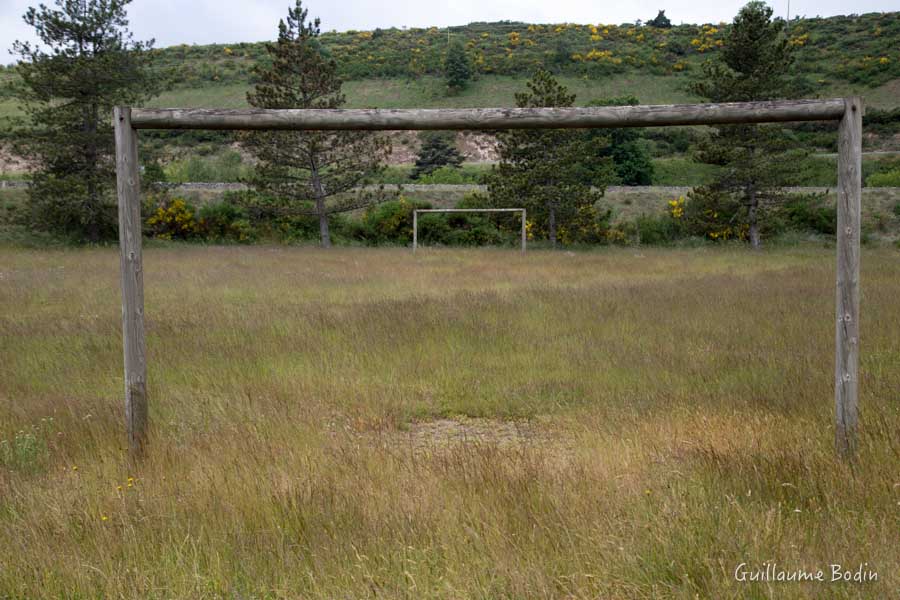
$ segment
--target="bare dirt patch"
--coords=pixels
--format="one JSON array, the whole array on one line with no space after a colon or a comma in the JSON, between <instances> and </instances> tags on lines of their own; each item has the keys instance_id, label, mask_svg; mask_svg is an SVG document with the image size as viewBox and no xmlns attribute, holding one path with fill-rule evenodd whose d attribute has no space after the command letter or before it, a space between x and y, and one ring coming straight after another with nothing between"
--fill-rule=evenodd
<instances>
[{"instance_id":1,"label":"bare dirt patch","mask_svg":"<svg viewBox=\"0 0 900 600\"><path fill-rule=\"evenodd\" d=\"M488 448L505 451L513 451L529 449L538 449L560 451L566 448L565 437L544 423L528 420L518 420L510 421L497 419L457 417L412 422L402 429L384 430L369 434L376 443L388 445L395 448L404 447L416 453L430 454L445 451L451 451L463 448Z\"/></svg>"},{"instance_id":2,"label":"bare dirt patch","mask_svg":"<svg viewBox=\"0 0 900 600\"><path fill-rule=\"evenodd\" d=\"M5 172L18 172L27 171L31 165L24 159L13 154L11 149L3 145L0 145L0 173Z\"/></svg>"}]
</instances>

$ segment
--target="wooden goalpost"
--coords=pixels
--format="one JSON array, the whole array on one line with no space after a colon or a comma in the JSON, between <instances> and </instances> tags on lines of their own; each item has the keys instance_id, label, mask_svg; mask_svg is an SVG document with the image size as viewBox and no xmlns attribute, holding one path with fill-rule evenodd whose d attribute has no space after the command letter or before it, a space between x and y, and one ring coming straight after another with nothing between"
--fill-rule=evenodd
<instances>
[{"instance_id":1,"label":"wooden goalpost","mask_svg":"<svg viewBox=\"0 0 900 600\"><path fill-rule=\"evenodd\" d=\"M474 208L470 209L414 209L413 214L413 235L412 250L414 254L417 250L418 244L418 213L470 213L474 212L479 213L520 212L521 214L520 247L522 253L526 253L526 241L527 237L526 226L526 209L522 208Z\"/></svg>"},{"instance_id":2,"label":"wooden goalpost","mask_svg":"<svg viewBox=\"0 0 900 600\"><path fill-rule=\"evenodd\" d=\"M144 447L148 425L147 371L145 346L141 214L137 129L292 130L470 130L600 128L818 121L838 121L838 154L835 359L834 368L835 404L835 443L840 456L850 461L856 452L858 423L859 303L862 126L863 102L861 97L849 98L712 104L569 108L423 109L310 110L288 109L149 109L118 107L114 109L122 300L126 428L131 455L139 455Z\"/></svg>"}]
</instances>

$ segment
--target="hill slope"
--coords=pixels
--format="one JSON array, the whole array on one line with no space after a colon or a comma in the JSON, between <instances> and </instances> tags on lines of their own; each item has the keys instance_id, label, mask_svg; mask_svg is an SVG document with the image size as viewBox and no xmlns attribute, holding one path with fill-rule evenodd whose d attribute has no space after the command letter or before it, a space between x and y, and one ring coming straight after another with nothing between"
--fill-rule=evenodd
<instances>
[{"instance_id":1,"label":"hill slope","mask_svg":"<svg viewBox=\"0 0 900 600\"><path fill-rule=\"evenodd\" d=\"M622 25L563 24L549 25L502 22L443 28L332 32L322 33L323 48L334 57L346 84L349 106L358 107L457 106L511 105L514 92L523 86L521 80L541 66L557 73L582 101L630 93L646 103L691 101L686 85L702 63L716 54L723 45L727 24L681 25L666 29L628 24ZM798 67L810 85L810 95L824 96L860 93L866 96L869 107L886 108L900 107L900 12L795 20L790 23L789 37L798 50ZM173 89L152 103L158 105L242 107L250 84L253 64L267 59L263 42L193 46L181 45L154 50L160 66L173 74ZM440 79L444 54L450 39L462 41L477 73L475 82L461 95L448 96ZM16 103L0 90L0 119L19 113ZM0 67L0 83L13 77L15 70Z\"/></svg>"}]
</instances>

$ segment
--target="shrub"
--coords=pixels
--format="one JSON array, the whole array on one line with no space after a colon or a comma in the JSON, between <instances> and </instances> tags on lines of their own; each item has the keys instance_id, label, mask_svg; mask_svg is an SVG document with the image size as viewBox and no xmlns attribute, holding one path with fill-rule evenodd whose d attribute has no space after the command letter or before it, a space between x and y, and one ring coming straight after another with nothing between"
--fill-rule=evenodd
<instances>
[{"instance_id":1,"label":"shrub","mask_svg":"<svg viewBox=\"0 0 900 600\"><path fill-rule=\"evenodd\" d=\"M174 162L168 165L165 170L164 176L167 181L180 183L189 182L237 182L248 178L252 173L252 168L244 163L239 151L227 150L214 156L202 158L195 152L188 160Z\"/></svg>"},{"instance_id":2,"label":"shrub","mask_svg":"<svg viewBox=\"0 0 900 600\"><path fill-rule=\"evenodd\" d=\"M189 239L196 236L199 232L199 226L195 216L195 209L181 198L165 200L146 221L147 228L151 236L163 239Z\"/></svg>"},{"instance_id":3,"label":"shrub","mask_svg":"<svg viewBox=\"0 0 900 600\"><path fill-rule=\"evenodd\" d=\"M596 204L579 206L572 219L559 227L559 239L563 244L584 243L594 244L620 240L610 238L610 222L612 213L610 209L601 209Z\"/></svg>"},{"instance_id":4,"label":"shrub","mask_svg":"<svg viewBox=\"0 0 900 600\"><path fill-rule=\"evenodd\" d=\"M432 245L468 246L495 245L509 241L509 236L505 236L486 216L477 214L455 213L447 214L430 214L422 215L419 220L419 238L422 243Z\"/></svg>"},{"instance_id":5,"label":"shrub","mask_svg":"<svg viewBox=\"0 0 900 600\"><path fill-rule=\"evenodd\" d=\"M730 194L705 186L701 186L691 190L685 199L680 199L680 208L676 208L670 201L670 216L678 222L678 227L688 236L702 237L716 241L732 239L747 239L748 227L743 218L743 207Z\"/></svg>"},{"instance_id":6,"label":"shrub","mask_svg":"<svg viewBox=\"0 0 900 600\"><path fill-rule=\"evenodd\" d=\"M247 242L251 241L255 238L256 233L243 207L227 202L212 203L201 208L198 215L199 217L198 226L200 234L205 238L212 241L224 241Z\"/></svg>"},{"instance_id":7,"label":"shrub","mask_svg":"<svg viewBox=\"0 0 900 600\"><path fill-rule=\"evenodd\" d=\"M900 187L900 168L889 171L878 173L874 173L866 178L866 186L871 187Z\"/></svg>"},{"instance_id":8,"label":"shrub","mask_svg":"<svg viewBox=\"0 0 900 600\"><path fill-rule=\"evenodd\" d=\"M837 221L836 208L828 205L823 195L797 195L784 204L781 211L788 227L793 229L831 235L835 234Z\"/></svg>"},{"instance_id":9,"label":"shrub","mask_svg":"<svg viewBox=\"0 0 900 600\"><path fill-rule=\"evenodd\" d=\"M386 202L370 208L364 214L362 220L362 228L357 230L357 235L361 235L363 240L376 244L392 243L401 244L412 243L412 214L414 209L431 208L428 202L412 201L402 196L397 200Z\"/></svg>"},{"instance_id":10,"label":"shrub","mask_svg":"<svg viewBox=\"0 0 900 600\"><path fill-rule=\"evenodd\" d=\"M676 240L681 234L678 221L670 215L649 215L641 214L635 219L634 224L635 233L641 244L656 245L660 245L670 243Z\"/></svg>"},{"instance_id":11,"label":"shrub","mask_svg":"<svg viewBox=\"0 0 900 600\"><path fill-rule=\"evenodd\" d=\"M419 177L417 183L426 184L447 184L458 185L472 183L472 178L457 167L447 166L442 166L425 175Z\"/></svg>"}]
</instances>

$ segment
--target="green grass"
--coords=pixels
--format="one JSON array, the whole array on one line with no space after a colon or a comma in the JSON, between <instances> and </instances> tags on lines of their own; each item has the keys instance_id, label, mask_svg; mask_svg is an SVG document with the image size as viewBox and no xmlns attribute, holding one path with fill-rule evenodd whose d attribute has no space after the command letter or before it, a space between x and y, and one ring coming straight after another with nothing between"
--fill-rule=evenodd
<instances>
[{"instance_id":1,"label":"green grass","mask_svg":"<svg viewBox=\"0 0 900 600\"><path fill-rule=\"evenodd\" d=\"M415 80L396 78L349 80L344 85L348 108L388 108L419 107L426 108L515 106L514 94L524 89L525 78L508 76L482 75L460 94L447 96L443 80L428 75ZM629 75L614 75L602 80L590 80L578 77L562 76L558 80L577 95L577 102L584 105L591 100L624 95L636 95L642 103L686 102L697 100L684 91L685 83L683 78L633 74ZM250 88L250 84L227 84L172 90L147 104L156 107L207 107L238 108L246 106L246 93Z\"/></svg>"},{"instance_id":2,"label":"green grass","mask_svg":"<svg viewBox=\"0 0 900 600\"><path fill-rule=\"evenodd\" d=\"M700 185L711 183L719 169L717 166L695 162L689 158L674 157L653 159L654 174L653 179L653 185L662 186L683 186Z\"/></svg>"},{"instance_id":3,"label":"green grass","mask_svg":"<svg viewBox=\"0 0 900 600\"><path fill-rule=\"evenodd\" d=\"M900 386L900 263L896 249L862 251L861 437L859 462L851 469L836 459L832 443L834 249L807 247L751 253L735 246L672 251L622 249L586 253L497 251L318 250L292 248L148 247L144 254L151 437L144 461L128 463L123 434L118 256L114 249L39 251L0 249L0 435L0 543L0 597L509 598L888 598L900 585L897 473L900 469L896 393ZM790 569L867 562L880 579L866 584L759 584L734 581L738 564L763 565L768 559Z\"/></svg>"},{"instance_id":4,"label":"green grass","mask_svg":"<svg viewBox=\"0 0 900 600\"><path fill-rule=\"evenodd\" d=\"M894 79L881 85L872 88L846 83L836 83L827 85L821 94L822 97L840 97L856 95L864 96L865 106L887 110L897 108L900 103L900 79Z\"/></svg>"}]
</instances>

